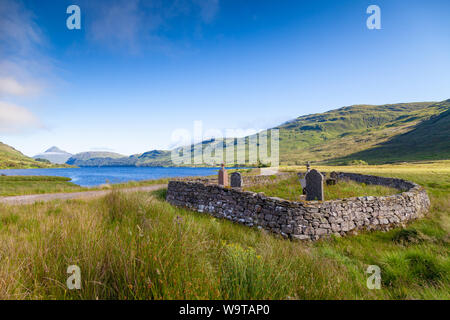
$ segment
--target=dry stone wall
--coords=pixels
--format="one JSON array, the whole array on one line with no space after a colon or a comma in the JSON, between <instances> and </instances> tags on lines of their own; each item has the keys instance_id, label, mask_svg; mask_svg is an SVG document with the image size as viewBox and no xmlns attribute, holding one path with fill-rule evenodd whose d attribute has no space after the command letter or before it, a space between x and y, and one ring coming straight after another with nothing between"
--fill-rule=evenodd
<instances>
[{"instance_id":1,"label":"dry stone wall","mask_svg":"<svg viewBox=\"0 0 450 320\"><path fill-rule=\"evenodd\" d=\"M193 181L170 181L168 186L167 201L173 205L207 213L219 218L223 218L252 227L258 227L281 235L286 238L302 240L314 240L334 234L343 235L360 230L374 230L379 229L386 230L392 227L403 225L407 222L421 217L427 213L430 205L430 201L424 188L412 182L399 179L372 176L349 173L335 173L337 179L349 179L368 184L376 184L394 187L404 192L389 196L368 196L326 201L304 201L296 202L272 197L268 197L263 194L246 191L236 188L228 188L216 185Z\"/></svg>"}]
</instances>

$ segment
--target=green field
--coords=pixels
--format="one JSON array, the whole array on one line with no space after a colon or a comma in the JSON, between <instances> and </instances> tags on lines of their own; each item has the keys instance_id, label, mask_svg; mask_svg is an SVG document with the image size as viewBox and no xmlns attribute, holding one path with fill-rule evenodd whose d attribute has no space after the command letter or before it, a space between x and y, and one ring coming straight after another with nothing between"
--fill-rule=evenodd
<instances>
[{"instance_id":1,"label":"green field","mask_svg":"<svg viewBox=\"0 0 450 320\"><path fill-rule=\"evenodd\" d=\"M324 183L324 196L325 200L331 200L354 197L365 196L385 196L402 192L396 189L383 186L371 185L367 185L349 181L340 181L335 185L328 186ZM295 175L291 177L274 184L261 185L244 188L245 191L262 192L267 196L280 198L295 201L300 201L300 195L302 195L302 189L298 177Z\"/></svg>"},{"instance_id":2,"label":"green field","mask_svg":"<svg viewBox=\"0 0 450 320\"><path fill-rule=\"evenodd\" d=\"M105 198L88 201L59 201L22 206L0 206L0 241L2 245L0 257L0 299L248 299L450 299L449 217L450 201L450 161L410 165L351 167L319 167L324 171L351 171L398 177L414 181L424 186L429 193L432 203L431 213L425 218L412 223L405 229L396 229L386 233L374 232L339 238L332 238L312 243L283 240L271 234L187 210L173 207L164 201L165 192L122 194L118 189ZM382 271L382 290L369 290L366 286L366 270L369 265L379 265ZM81 268L82 290L74 291L66 289L67 267L74 264Z\"/></svg>"},{"instance_id":3,"label":"green field","mask_svg":"<svg viewBox=\"0 0 450 320\"><path fill-rule=\"evenodd\" d=\"M8 196L25 195L50 193L73 192L89 191L116 188L114 189L129 188L150 185L167 183L168 179L149 180L139 181L132 181L125 183L113 184L111 185L107 184L96 187L81 187L69 181L71 178L50 176L0 176L0 196Z\"/></svg>"},{"instance_id":4,"label":"green field","mask_svg":"<svg viewBox=\"0 0 450 320\"><path fill-rule=\"evenodd\" d=\"M8 196L32 194L54 193L63 192L74 192L87 190L87 188L83 188L70 182L70 178L47 176L0 176L0 196Z\"/></svg>"}]
</instances>

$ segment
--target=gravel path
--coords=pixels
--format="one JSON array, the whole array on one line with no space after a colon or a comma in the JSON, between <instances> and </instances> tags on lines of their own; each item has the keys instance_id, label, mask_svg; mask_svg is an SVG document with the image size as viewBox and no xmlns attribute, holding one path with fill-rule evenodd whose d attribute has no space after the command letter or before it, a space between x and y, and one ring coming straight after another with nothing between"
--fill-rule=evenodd
<instances>
[{"instance_id":1,"label":"gravel path","mask_svg":"<svg viewBox=\"0 0 450 320\"><path fill-rule=\"evenodd\" d=\"M110 190L99 190L95 191L89 191L69 193L36 194L32 195L11 196L7 197L0 197L0 203L3 203L13 205L31 204L37 202L45 202L55 200L61 200L82 199L84 200L98 198L106 195L112 191ZM168 186L165 184L160 184L158 185L154 185L138 187L120 189L120 191L125 192L148 191L154 191Z\"/></svg>"}]
</instances>

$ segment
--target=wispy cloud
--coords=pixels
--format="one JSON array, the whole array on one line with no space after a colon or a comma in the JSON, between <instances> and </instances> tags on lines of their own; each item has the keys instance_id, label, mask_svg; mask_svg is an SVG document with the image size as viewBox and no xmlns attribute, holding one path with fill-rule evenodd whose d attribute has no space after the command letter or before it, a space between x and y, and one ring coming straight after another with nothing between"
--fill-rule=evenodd
<instances>
[{"instance_id":1,"label":"wispy cloud","mask_svg":"<svg viewBox=\"0 0 450 320\"><path fill-rule=\"evenodd\" d=\"M28 110L26 108L9 103L0 101L0 133L5 134L17 133L21 133L31 131L36 129L43 128L43 126L39 119Z\"/></svg>"},{"instance_id":2,"label":"wispy cloud","mask_svg":"<svg viewBox=\"0 0 450 320\"><path fill-rule=\"evenodd\" d=\"M38 25L36 24L32 13L24 7L20 1L2 0L0 4L0 97L0 133L7 134L14 134L21 133L43 128L41 121L29 110L26 107L20 106L11 101L18 97L29 97L40 93L44 87L41 80L36 76L46 63L42 61L41 48L45 43L43 35Z\"/></svg>"},{"instance_id":3,"label":"wispy cloud","mask_svg":"<svg viewBox=\"0 0 450 320\"><path fill-rule=\"evenodd\" d=\"M190 18L192 22L196 21L201 24L211 23L219 10L219 0L153 0L149 1L135 0L109 0L107 1L86 2L83 6L92 13L91 15L92 19L87 18L86 27L88 39L92 41L115 49L120 48L125 48L132 53L136 53L146 48L161 48L166 49L170 41L163 36L164 31L171 30L178 27L175 22L177 18Z\"/></svg>"},{"instance_id":4,"label":"wispy cloud","mask_svg":"<svg viewBox=\"0 0 450 320\"><path fill-rule=\"evenodd\" d=\"M30 83L20 83L15 79L11 77L0 77L0 97L5 96L11 95L16 96L28 96L33 95L39 93L41 89L39 85L34 84Z\"/></svg>"},{"instance_id":5,"label":"wispy cloud","mask_svg":"<svg viewBox=\"0 0 450 320\"><path fill-rule=\"evenodd\" d=\"M93 40L102 44L113 45L128 46L131 50L136 50L138 45L138 36L140 31L143 31L142 28L145 18L139 9L139 0L132 0L130 1L108 1L107 3L103 2L97 5L97 9L98 13L87 28L88 34L91 38Z\"/></svg>"},{"instance_id":6,"label":"wispy cloud","mask_svg":"<svg viewBox=\"0 0 450 320\"><path fill-rule=\"evenodd\" d=\"M21 5L21 2L9 0L2 0L0 3L0 44L2 44L2 50L3 54L26 55L34 51L36 46L40 46L44 43L44 39L38 25L34 22L32 13Z\"/></svg>"},{"instance_id":7,"label":"wispy cloud","mask_svg":"<svg viewBox=\"0 0 450 320\"><path fill-rule=\"evenodd\" d=\"M209 23L214 19L219 9L219 0L194 0L194 2L200 9L201 16L204 22Z\"/></svg>"}]
</instances>

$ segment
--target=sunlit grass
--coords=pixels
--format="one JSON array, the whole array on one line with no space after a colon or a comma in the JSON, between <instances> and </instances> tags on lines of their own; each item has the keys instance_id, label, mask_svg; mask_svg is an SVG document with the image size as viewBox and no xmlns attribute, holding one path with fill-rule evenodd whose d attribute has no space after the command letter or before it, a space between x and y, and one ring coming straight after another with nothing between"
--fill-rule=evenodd
<instances>
[{"instance_id":1,"label":"sunlit grass","mask_svg":"<svg viewBox=\"0 0 450 320\"><path fill-rule=\"evenodd\" d=\"M52 176L0 176L0 196L10 196L36 194L53 193L62 193L88 191L117 188L115 189L138 187L157 184L164 184L168 182L168 179L145 180L141 181L132 181L124 183L112 184L106 184L94 187L82 187L71 182L71 178Z\"/></svg>"},{"instance_id":2,"label":"sunlit grass","mask_svg":"<svg viewBox=\"0 0 450 320\"><path fill-rule=\"evenodd\" d=\"M70 178L47 176L0 176L0 196L8 196L30 194L55 193L60 192L73 192L87 190L87 188L83 188L75 184L70 182Z\"/></svg>"},{"instance_id":3,"label":"sunlit grass","mask_svg":"<svg viewBox=\"0 0 450 320\"><path fill-rule=\"evenodd\" d=\"M395 194L401 192L400 190L383 186L373 185L368 185L351 181L340 181L335 185L326 185L324 182L324 194L325 200L331 200L354 197L365 196L383 196ZM301 201L302 189L298 177L295 175L291 177L274 184L261 185L245 187L245 191L262 192L267 196L280 198L293 201Z\"/></svg>"},{"instance_id":4,"label":"sunlit grass","mask_svg":"<svg viewBox=\"0 0 450 320\"><path fill-rule=\"evenodd\" d=\"M165 190L150 193L125 193L115 190L105 198L87 201L59 201L22 206L0 206L0 299L251 299L450 299L449 218L450 205L448 187L450 173L444 171L422 170L417 173L398 166L388 173L376 169L364 171L372 174L396 176L418 182L426 187L431 197L432 209L427 217L409 224L406 229L398 228L388 232L364 232L354 236L326 239L312 243L287 241L262 231L214 218L208 215L174 207L164 202ZM66 290L67 267L73 263L81 267L82 290ZM369 290L366 286L368 265L379 265L382 271L382 290Z\"/></svg>"}]
</instances>

